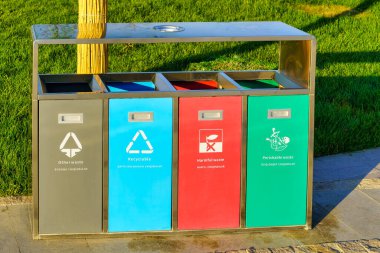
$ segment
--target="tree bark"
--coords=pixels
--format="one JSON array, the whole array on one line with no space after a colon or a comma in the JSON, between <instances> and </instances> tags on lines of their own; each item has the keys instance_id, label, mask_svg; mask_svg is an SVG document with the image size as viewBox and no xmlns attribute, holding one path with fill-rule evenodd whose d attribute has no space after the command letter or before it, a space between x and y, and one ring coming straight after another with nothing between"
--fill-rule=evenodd
<instances>
[{"instance_id":1,"label":"tree bark","mask_svg":"<svg viewBox=\"0 0 380 253\"><path fill-rule=\"evenodd\" d=\"M78 10L78 38L101 38L105 36L106 28L107 0L78 0L79 7ZM104 73L107 71L108 63L107 44L79 44L77 47L77 74L95 74Z\"/></svg>"}]
</instances>

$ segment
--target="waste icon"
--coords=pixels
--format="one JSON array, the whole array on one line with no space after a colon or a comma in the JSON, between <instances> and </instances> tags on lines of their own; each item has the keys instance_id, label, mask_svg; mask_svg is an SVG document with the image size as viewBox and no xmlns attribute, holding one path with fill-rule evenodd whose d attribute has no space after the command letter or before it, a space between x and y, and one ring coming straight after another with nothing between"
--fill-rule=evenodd
<instances>
[{"instance_id":1,"label":"waste icon","mask_svg":"<svg viewBox=\"0 0 380 253\"><path fill-rule=\"evenodd\" d=\"M74 132L68 132L61 143L59 148L61 152L65 153L66 156L70 158L74 157L76 154L82 151L82 146L77 136ZM71 138L73 140L76 147L77 148L67 148L68 144L68 142L70 139Z\"/></svg>"},{"instance_id":2,"label":"waste icon","mask_svg":"<svg viewBox=\"0 0 380 253\"><path fill-rule=\"evenodd\" d=\"M143 130L138 130L127 147L126 149L126 153L133 154L138 154L142 153L143 154L149 154L153 153L153 147L147 137ZM135 142L139 136L141 136L145 142L146 144L147 149L142 150L138 149L132 149L133 145L135 144Z\"/></svg>"},{"instance_id":3,"label":"waste icon","mask_svg":"<svg viewBox=\"0 0 380 253\"><path fill-rule=\"evenodd\" d=\"M199 134L199 152L202 153L215 153L222 152L223 150L223 130L221 129L200 129Z\"/></svg>"},{"instance_id":4,"label":"waste icon","mask_svg":"<svg viewBox=\"0 0 380 253\"><path fill-rule=\"evenodd\" d=\"M290 143L290 138L286 136L282 137L279 136L280 131L276 131L276 129L274 128L272 128L272 134L270 137L265 139L271 143L271 148L276 151L282 151L287 148L289 141Z\"/></svg>"}]
</instances>

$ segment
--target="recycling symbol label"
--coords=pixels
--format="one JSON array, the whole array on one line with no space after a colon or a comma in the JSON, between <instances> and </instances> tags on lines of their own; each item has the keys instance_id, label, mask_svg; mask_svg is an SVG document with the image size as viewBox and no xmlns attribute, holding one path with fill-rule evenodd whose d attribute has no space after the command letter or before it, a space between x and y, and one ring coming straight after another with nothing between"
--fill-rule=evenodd
<instances>
[{"instance_id":1,"label":"recycling symbol label","mask_svg":"<svg viewBox=\"0 0 380 253\"><path fill-rule=\"evenodd\" d=\"M59 148L61 152L65 153L66 156L70 158L74 157L76 154L82 151L82 145L79 140L77 136L74 132L68 132L62 141ZM71 138L74 142L76 146L76 148L69 148L65 147L68 146L68 142Z\"/></svg>"},{"instance_id":2,"label":"recycling symbol label","mask_svg":"<svg viewBox=\"0 0 380 253\"><path fill-rule=\"evenodd\" d=\"M131 141L128 145L126 149L126 153L131 154L141 154L139 153L146 154L152 154L153 152L153 147L147 137L143 130L138 130L134 136ZM137 149L132 149L135 142L138 138L140 136L141 136L145 142L146 144L147 149L141 149L143 150Z\"/></svg>"}]
</instances>

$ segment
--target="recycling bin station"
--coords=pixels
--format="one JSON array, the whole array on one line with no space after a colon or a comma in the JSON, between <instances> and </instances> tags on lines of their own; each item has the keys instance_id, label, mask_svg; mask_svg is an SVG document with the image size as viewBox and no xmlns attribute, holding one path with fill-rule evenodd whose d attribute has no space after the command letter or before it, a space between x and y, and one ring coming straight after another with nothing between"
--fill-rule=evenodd
<instances>
[{"instance_id":1,"label":"recycling bin station","mask_svg":"<svg viewBox=\"0 0 380 253\"><path fill-rule=\"evenodd\" d=\"M104 37L97 39L78 39L77 24L49 25L36 25L32 26L33 42L33 74L32 113L33 234L34 239L69 237L116 237L141 234L158 235L236 231L243 232L283 229L311 229L314 128L314 112L316 41L313 36L281 22L193 22L189 23L128 23L107 24ZM266 41L278 44L278 68L274 70L251 70L131 72L95 74L48 74L39 72L39 45L62 44L96 44L218 42L223 41Z\"/></svg>"}]
</instances>

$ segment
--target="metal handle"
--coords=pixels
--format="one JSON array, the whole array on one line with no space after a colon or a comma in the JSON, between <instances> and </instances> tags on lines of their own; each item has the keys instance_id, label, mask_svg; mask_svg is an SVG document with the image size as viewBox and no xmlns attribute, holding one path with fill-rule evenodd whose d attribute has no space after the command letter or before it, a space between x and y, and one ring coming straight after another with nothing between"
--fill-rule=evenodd
<instances>
[{"instance_id":1,"label":"metal handle","mask_svg":"<svg viewBox=\"0 0 380 253\"><path fill-rule=\"evenodd\" d=\"M268 119L282 119L291 118L291 109L272 109L268 110Z\"/></svg>"},{"instance_id":2,"label":"metal handle","mask_svg":"<svg viewBox=\"0 0 380 253\"><path fill-rule=\"evenodd\" d=\"M128 121L131 122L149 122L153 121L153 116L154 116L153 112L129 112L128 117Z\"/></svg>"},{"instance_id":3,"label":"metal handle","mask_svg":"<svg viewBox=\"0 0 380 253\"><path fill-rule=\"evenodd\" d=\"M202 111L199 111L198 114L198 120L223 120L223 110L206 110Z\"/></svg>"},{"instance_id":4,"label":"metal handle","mask_svg":"<svg viewBox=\"0 0 380 253\"><path fill-rule=\"evenodd\" d=\"M58 124L83 124L83 113L61 113L59 114L58 115Z\"/></svg>"}]
</instances>

